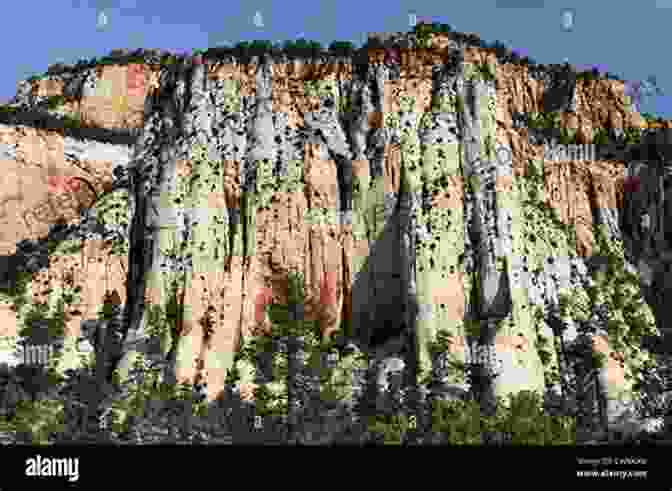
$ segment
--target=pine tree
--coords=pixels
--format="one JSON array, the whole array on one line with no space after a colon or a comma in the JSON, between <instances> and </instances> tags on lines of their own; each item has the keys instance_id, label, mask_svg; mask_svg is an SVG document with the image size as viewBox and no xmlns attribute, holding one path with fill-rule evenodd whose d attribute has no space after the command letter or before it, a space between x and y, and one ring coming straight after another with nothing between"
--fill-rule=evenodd
<instances>
[{"instance_id":1,"label":"pine tree","mask_svg":"<svg viewBox=\"0 0 672 491\"><path fill-rule=\"evenodd\" d=\"M352 366L358 366L359 361L353 361L353 357L344 356L330 336L325 336L320 320L310 320L305 318L306 292L303 276L296 272L290 272L287 278L286 290L287 294L286 302L273 301L270 289L262 289L257 298L257 321L263 325L263 310L271 321L271 329L259 329L256 336L244 341L239 357L254 366L259 383L254 392L256 416L271 424L279 422L282 429L273 436L289 443L310 441L310 434L322 436L333 440L340 430L334 428L336 413L345 418L344 400L351 388ZM333 305L335 280L327 275L322 278L317 304L326 311Z\"/></svg>"}]
</instances>

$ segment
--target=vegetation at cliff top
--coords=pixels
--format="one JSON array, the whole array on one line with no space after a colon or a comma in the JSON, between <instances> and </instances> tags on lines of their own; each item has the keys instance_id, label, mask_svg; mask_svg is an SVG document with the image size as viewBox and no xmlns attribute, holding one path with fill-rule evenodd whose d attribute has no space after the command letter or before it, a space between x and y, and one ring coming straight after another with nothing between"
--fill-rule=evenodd
<instances>
[{"instance_id":1,"label":"vegetation at cliff top","mask_svg":"<svg viewBox=\"0 0 672 491\"><path fill-rule=\"evenodd\" d=\"M294 41L287 41L281 47L267 40L242 41L231 47L213 47L203 50L193 50L191 54L185 53L177 54L164 52L161 62L170 65L190 57L200 55L215 59L220 57L233 55L247 57L262 54L282 51L289 56L312 56L323 54L352 55L356 48L348 41L333 41L326 51L319 42L301 39ZM449 34L452 39L470 46L475 46L493 52L503 62L524 65L540 69L545 67L527 56L522 56L518 50L508 48L500 41L488 43L480 38L477 34L455 31L449 24L420 22L411 31L418 43L417 47L421 48L430 47L430 39L432 34L444 35ZM98 65L138 63L147 63L148 55L152 56L157 50L140 50L130 53L125 50L114 50L108 55L97 61L95 57L89 61L79 60L74 66L57 63L48 67L47 74L55 75ZM576 77L580 80L601 79L623 80L609 71L601 75L599 67L595 67L578 73ZM374 37L369 40L364 48L381 47ZM567 65L553 65L567 67L574 71L574 67ZM34 76L28 80L35 80L42 77Z\"/></svg>"},{"instance_id":2,"label":"vegetation at cliff top","mask_svg":"<svg viewBox=\"0 0 672 491\"><path fill-rule=\"evenodd\" d=\"M270 40L259 40L238 42L234 47L212 47L205 50L194 50L191 54L185 53L177 54L164 52L158 63L169 66L187 61L191 58L199 56L212 59L234 56L247 59L253 56L262 56L266 54L284 54L290 57L314 57L326 55L352 56L358 51L350 41L333 41L326 50L319 42L301 39L294 41L288 41L282 45L274 45ZM520 50L510 49L500 42L486 43L477 34L456 32L447 24L421 22L414 27L412 32L416 37L418 48L430 48L432 34L449 34L452 39L470 46L476 46L494 53L501 63L511 63L528 66L536 72L557 71L557 66L564 70L568 68L575 73L577 81L584 81L605 79L623 81L623 79L609 72L602 73L597 65L588 70L578 71L571 65L542 65L527 56L521 56ZM47 75L53 75L106 65L124 65L132 63L148 63L157 50L137 50L132 53L114 51L99 60L93 57L90 61L80 60L73 66L60 63L49 66L45 75L33 75L27 81L33 82ZM375 38L370 38L362 49L386 47ZM568 143L573 139L563 135L563 142ZM483 73L484 77L489 77L489 73Z\"/></svg>"}]
</instances>

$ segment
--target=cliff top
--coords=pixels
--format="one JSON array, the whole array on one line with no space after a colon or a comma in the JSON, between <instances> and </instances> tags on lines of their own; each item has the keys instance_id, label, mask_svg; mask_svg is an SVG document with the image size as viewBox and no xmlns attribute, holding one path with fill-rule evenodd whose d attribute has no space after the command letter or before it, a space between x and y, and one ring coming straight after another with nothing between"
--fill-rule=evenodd
<instances>
[{"instance_id":1,"label":"cliff top","mask_svg":"<svg viewBox=\"0 0 672 491\"><path fill-rule=\"evenodd\" d=\"M497 41L489 43L482 39L477 34L454 31L449 25L434 23L430 24L420 23L410 32L369 32L366 44L359 48L355 47L351 41L334 41L327 47L322 46L320 42L303 39L288 41L280 45L267 40L242 41L233 46L212 47L206 50L195 49L178 53L160 49L114 49L106 56L99 59L81 60L73 65L58 63L49 66L46 73L28 78L30 82L52 75L75 74L87 69L108 65L138 63L166 65L206 61L211 62L224 61L232 57L245 61L267 54L273 58L321 58L332 62L344 57L355 61L367 55L370 49L437 50L444 50L448 47L459 48L476 48L493 53L500 63L510 63L527 66L532 74L544 74L549 75L566 72L577 74L578 78L606 79L626 82L622 78L609 72L602 72L599 66L583 71L567 63L559 64L540 64L517 50L508 48L504 43Z\"/></svg>"},{"instance_id":2,"label":"cliff top","mask_svg":"<svg viewBox=\"0 0 672 491\"><path fill-rule=\"evenodd\" d=\"M55 64L50 66L46 73L20 82L16 97L8 104L0 107L0 123L15 125L23 124L62 131L76 137L131 144L141 128L147 98L161 77L159 72L180 72L194 65L207 64L212 76L219 68L215 65L236 64L246 74L237 76L241 84L246 76L252 84L252 65L266 58L276 64L298 61L306 66L325 66L325 70L303 70L294 74L294 78L322 78L328 72L344 73L347 79L350 71L365 73L378 64L402 66L402 77L424 78L432 73L431 67L438 63L450 64L452 57L461 57L480 73L487 71L497 84L507 85L506 79L529 79L548 93L570 94L575 86L582 85L585 103L592 107L584 119L596 130L606 132L612 127L648 130L672 127L672 123L645 113L639 115L636 107L626 108L620 118L609 122L598 106L620 107L623 92L636 100L638 88L609 72L602 73L599 66L579 72L570 63L543 65L498 41L488 43L475 34L454 31L446 24L421 24L410 32L369 33L367 43L358 49L350 41L334 41L326 48L317 42L303 39L288 41L281 45L262 40L242 42L232 47L221 47L178 53L157 49L115 49L102 59L81 60L74 65ZM549 104L532 104L521 94L515 108L502 101L502 108L514 118L517 111L527 120L525 126L554 126L556 130L577 125L570 116L563 116L558 126L554 119L560 119L555 106L548 97ZM88 91L88 100L83 93L84 81L93 69L95 78L104 81ZM585 131L579 143L600 142ZM134 80L139 77L145 82L125 89L126 80ZM115 96L93 97L106 87ZM115 117L92 114L106 112L115 113ZM129 77L124 71L133 69ZM493 63L500 65L493 71Z\"/></svg>"}]
</instances>

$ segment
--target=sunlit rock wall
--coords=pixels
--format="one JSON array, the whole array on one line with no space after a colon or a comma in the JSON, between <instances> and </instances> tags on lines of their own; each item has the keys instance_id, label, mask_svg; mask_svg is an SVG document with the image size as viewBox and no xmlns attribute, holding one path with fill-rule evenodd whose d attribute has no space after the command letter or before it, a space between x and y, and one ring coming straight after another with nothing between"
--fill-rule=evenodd
<instances>
[{"instance_id":1,"label":"sunlit rock wall","mask_svg":"<svg viewBox=\"0 0 672 491\"><path fill-rule=\"evenodd\" d=\"M452 354L464 362L476 357L476 346L487 347L488 362L501 371L492 389L495 396L526 389L542 391L559 364L554 350L546 363L538 355L543 340L558 343L544 319L557 304L562 291L580 299L590 280L584 259L594 254L597 225L630 263L651 269L652 282L664 283L669 232L663 226L670 211L667 174L649 165L626 167L621 160L559 160L528 128L517 125L517 115L559 110L559 124L575 132L579 143L591 143L594 128L640 126L641 118L628 107L620 81L568 81L498 61L491 52L460 46L445 36L433 38L433 49L399 49L398 63L387 63L385 50L370 49L365 64L349 58L291 59L287 57L215 60L199 65L105 67L91 74L70 103L87 121L107 127L142 125L143 131L124 170L130 177L127 194L120 201L125 221L116 216L105 219L125 231L126 257L111 274L103 248L99 266L83 258L76 268L90 293L85 293L86 316L95 317L92 306L105 290L122 290L126 326L135 337L149 338L146 305L168 306L172 286L185 306L184 317L162 341L162 355L172 363L172 374L182 381L205 377L211 399L221 391L241 338L252 335L256 327L270 327L262 308L268 296L283 301L289 271L299 270L307 282L306 318L319 319L326 336L348 322L362 347L373 348L411 331L421 370L432 367L428 347L441 329L453 335ZM610 396L627 388L620 364L610 360L602 379ZM654 323L649 306L662 305L664 289L646 291L645 322ZM624 176L638 174L644 184L634 193L624 192ZM40 96L63 93L63 83L37 84ZM136 354L131 349L119 363L123 374L130 368ZM569 315L566 343L577 337L573 317ZM466 332L465 325L480 325L478 336ZM611 353L607 337L595 348ZM449 384L463 384L460 376L450 376ZM646 214L648 227L634 226Z\"/></svg>"}]
</instances>

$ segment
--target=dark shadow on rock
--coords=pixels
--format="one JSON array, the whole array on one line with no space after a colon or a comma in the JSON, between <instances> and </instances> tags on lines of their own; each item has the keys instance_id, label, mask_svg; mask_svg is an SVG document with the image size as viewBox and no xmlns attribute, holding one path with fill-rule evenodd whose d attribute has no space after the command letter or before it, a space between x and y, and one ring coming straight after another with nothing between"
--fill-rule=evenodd
<instances>
[{"instance_id":1,"label":"dark shadow on rock","mask_svg":"<svg viewBox=\"0 0 672 491\"><path fill-rule=\"evenodd\" d=\"M9 255L0 255L0 288L5 290L10 289L16 285L18 273L23 272L37 273L49 267L49 253L48 248L49 244L57 244L67 239L73 228L62 222L58 222L52 227L47 237L43 237L36 240L23 240L16 245L16 253Z\"/></svg>"},{"instance_id":2,"label":"dark shadow on rock","mask_svg":"<svg viewBox=\"0 0 672 491\"><path fill-rule=\"evenodd\" d=\"M646 249L646 240L651 242L651 250L660 253L666 253L671 245L672 227L668 225L672 219L669 213L672 209L662 200L663 208L656 211L663 215L661 221L664 225L661 244L656 244L654 238L655 233L644 229L641 224L642 214L659 199L658 191L661 186L668 199L669 193L668 189L672 180L664 162L671 155L668 132L658 133L644 137L637 156L643 159L652 159L634 167L634 174L641 184L641 189L625 193L622 208L618 209L620 229L623 239L626 257L638 267L635 262ZM669 280L672 270L669 260L661 257L661 264L654 268L653 280L651 284L640 281L643 296L647 304L651 306L659 330L665 329L670 323L672 316L670 308L672 297L672 284Z\"/></svg>"},{"instance_id":3,"label":"dark shadow on rock","mask_svg":"<svg viewBox=\"0 0 672 491\"><path fill-rule=\"evenodd\" d=\"M12 126L22 125L37 129L51 130L63 132L63 135L81 140L91 140L118 145L134 145L142 133L142 129L130 129L122 128L110 129L97 126L90 126L80 125L66 117L59 117L41 110L33 109L18 109L11 112L0 112L0 123Z\"/></svg>"},{"instance_id":4,"label":"dark shadow on rock","mask_svg":"<svg viewBox=\"0 0 672 491\"><path fill-rule=\"evenodd\" d=\"M408 285L403 283L403 273L404 261L400 233L400 216L396 209L388 220L377 238L371 245L368 257L354 277L352 285L352 324L355 340L363 349L374 348L399 335L409 326L404 326L405 308L413 308L414 299L406 300Z\"/></svg>"},{"instance_id":5,"label":"dark shadow on rock","mask_svg":"<svg viewBox=\"0 0 672 491\"><path fill-rule=\"evenodd\" d=\"M499 274L497 291L489 305L485 306L481 300L481 308L480 317L483 319L504 319L512 312L512 301L509 275L505 271ZM484 286L482 282L480 286L481 292L480 299L483 299L483 291Z\"/></svg>"},{"instance_id":6,"label":"dark shadow on rock","mask_svg":"<svg viewBox=\"0 0 672 491\"><path fill-rule=\"evenodd\" d=\"M543 95L542 104L544 112L548 113L556 111L566 111L570 110L574 94L576 83L576 73L570 70L566 70L556 75L550 86L546 90Z\"/></svg>"}]
</instances>

